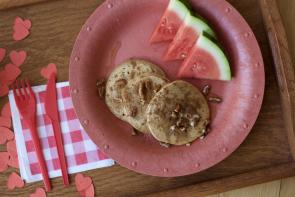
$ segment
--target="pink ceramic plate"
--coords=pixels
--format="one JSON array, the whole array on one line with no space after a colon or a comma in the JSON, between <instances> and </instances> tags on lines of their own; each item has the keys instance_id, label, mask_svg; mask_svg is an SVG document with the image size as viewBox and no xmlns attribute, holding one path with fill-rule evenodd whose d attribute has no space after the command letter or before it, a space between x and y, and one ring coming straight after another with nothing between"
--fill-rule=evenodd
<instances>
[{"instance_id":1,"label":"pink ceramic plate","mask_svg":"<svg viewBox=\"0 0 295 197\"><path fill-rule=\"evenodd\" d=\"M166 72L172 81L174 79L181 62L164 62L161 57L167 48L168 43L150 45L148 41L155 27L168 4L168 0L110 0L100 5L83 26L74 46L70 63L70 82L73 101L79 119L93 141L107 154L123 166L132 170L149 175L168 177L180 176L195 173L211 167L229 156L243 141L249 133L257 118L262 102L264 90L264 67L260 49L252 31L240 14L228 3L224 0L191 0L193 9L206 18L215 29L226 51L230 56L234 78L229 82L190 80L196 86L201 87L205 84L211 84L214 92L223 98L223 103L218 105L211 105L212 115L211 133L203 140L197 140L189 147L183 146L166 149L160 146L158 142L149 135L131 136L132 128L127 124L117 119L108 109L103 100L98 97L95 84L98 79L106 78L116 65L129 58L134 57L144 58L160 65Z\"/></svg>"}]
</instances>

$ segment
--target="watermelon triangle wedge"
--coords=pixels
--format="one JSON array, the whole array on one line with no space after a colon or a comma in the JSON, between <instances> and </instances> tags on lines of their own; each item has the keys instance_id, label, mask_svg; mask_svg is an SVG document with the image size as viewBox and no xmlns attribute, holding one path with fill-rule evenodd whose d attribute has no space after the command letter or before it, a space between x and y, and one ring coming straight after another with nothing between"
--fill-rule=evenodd
<instances>
[{"instance_id":1,"label":"watermelon triangle wedge","mask_svg":"<svg viewBox=\"0 0 295 197\"><path fill-rule=\"evenodd\" d=\"M190 52L188 56L183 63L178 73L178 77L185 78L196 78L216 80L222 80L227 81L231 80L231 71L229 62L226 56L220 47L213 41L203 33L202 33L193 47Z\"/></svg>"},{"instance_id":2,"label":"watermelon triangle wedge","mask_svg":"<svg viewBox=\"0 0 295 197\"><path fill-rule=\"evenodd\" d=\"M179 28L183 22L185 18L186 15L190 13L188 9L181 1L177 0L170 0L168 6L160 20L159 24L158 24L153 33L150 40L151 43L155 43L159 42L170 41L174 38Z\"/></svg>"},{"instance_id":3,"label":"watermelon triangle wedge","mask_svg":"<svg viewBox=\"0 0 295 197\"><path fill-rule=\"evenodd\" d=\"M172 42L171 42L167 51L164 58L166 61L175 60L181 60L185 59L188 55L192 47L193 47L199 36L203 31L207 33L211 36L215 38L216 37L214 31L202 20L190 14L187 14L184 21L180 27Z\"/></svg>"}]
</instances>

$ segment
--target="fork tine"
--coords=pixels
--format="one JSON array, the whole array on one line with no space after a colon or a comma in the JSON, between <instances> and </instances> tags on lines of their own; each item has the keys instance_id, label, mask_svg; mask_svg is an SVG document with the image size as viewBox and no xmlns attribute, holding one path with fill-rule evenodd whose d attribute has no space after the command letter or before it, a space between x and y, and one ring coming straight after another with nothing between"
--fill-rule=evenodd
<instances>
[{"instance_id":1,"label":"fork tine","mask_svg":"<svg viewBox=\"0 0 295 197\"><path fill-rule=\"evenodd\" d=\"M19 97L16 91L16 88L14 83L12 86L11 84L11 87L13 91L14 97L17 103L19 101Z\"/></svg>"},{"instance_id":2,"label":"fork tine","mask_svg":"<svg viewBox=\"0 0 295 197\"><path fill-rule=\"evenodd\" d=\"M15 83L18 90L19 96L20 99L24 100L25 98L21 90L20 85L18 80L16 80L16 83Z\"/></svg>"},{"instance_id":3,"label":"fork tine","mask_svg":"<svg viewBox=\"0 0 295 197\"><path fill-rule=\"evenodd\" d=\"M25 81L26 85L29 90L31 96L34 96L34 93L32 89L28 79L25 79Z\"/></svg>"},{"instance_id":4,"label":"fork tine","mask_svg":"<svg viewBox=\"0 0 295 197\"><path fill-rule=\"evenodd\" d=\"M23 90L25 99L28 99L29 97L27 90L26 85L24 81L25 80L21 80L21 86Z\"/></svg>"}]
</instances>

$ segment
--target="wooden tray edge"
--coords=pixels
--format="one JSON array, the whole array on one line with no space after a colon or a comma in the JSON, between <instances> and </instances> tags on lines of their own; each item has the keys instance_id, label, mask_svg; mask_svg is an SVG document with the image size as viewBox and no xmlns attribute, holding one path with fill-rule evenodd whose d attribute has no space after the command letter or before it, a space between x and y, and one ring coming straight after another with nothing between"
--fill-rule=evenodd
<instances>
[{"instance_id":1,"label":"wooden tray edge","mask_svg":"<svg viewBox=\"0 0 295 197\"><path fill-rule=\"evenodd\" d=\"M291 152L293 159L295 159L295 76L294 69L288 45L288 42L286 34L278 8L275 0L260 0L260 6L262 13L263 18L271 49L275 67L277 79L280 91L281 101L283 111L285 127L286 128Z\"/></svg>"},{"instance_id":2,"label":"wooden tray edge","mask_svg":"<svg viewBox=\"0 0 295 197\"><path fill-rule=\"evenodd\" d=\"M278 179L289 177L295 175L295 162L291 162L271 167L240 174L215 180L198 183L191 185L173 189L163 191L144 195L139 197L166 197L173 196L177 197L179 196L183 197L200 196L205 196L223 192L244 187L262 183Z\"/></svg>"}]
</instances>

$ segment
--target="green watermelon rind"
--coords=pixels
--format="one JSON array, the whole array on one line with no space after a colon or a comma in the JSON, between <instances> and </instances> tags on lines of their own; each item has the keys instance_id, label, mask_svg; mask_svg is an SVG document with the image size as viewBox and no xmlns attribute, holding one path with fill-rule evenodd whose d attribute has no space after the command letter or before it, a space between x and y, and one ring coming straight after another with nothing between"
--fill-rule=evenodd
<instances>
[{"instance_id":1,"label":"green watermelon rind","mask_svg":"<svg viewBox=\"0 0 295 197\"><path fill-rule=\"evenodd\" d=\"M190 13L189 9L180 1L178 0L170 0L168 7L169 12L170 11L174 11L179 17L179 18L184 19L186 15Z\"/></svg>"},{"instance_id":2,"label":"green watermelon rind","mask_svg":"<svg viewBox=\"0 0 295 197\"><path fill-rule=\"evenodd\" d=\"M206 51L211 54L217 63L220 73L220 80L228 81L232 78L230 66L229 62L225 54L221 48L211 40L203 34L199 37L199 38L196 44L197 46L198 47Z\"/></svg>"},{"instance_id":3,"label":"green watermelon rind","mask_svg":"<svg viewBox=\"0 0 295 197\"><path fill-rule=\"evenodd\" d=\"M202 33L204 31L214 38L216 38L216 35L214 31L207 23L200 19L190 14L191 15L187 15L184 22L186 26L188 26L195 30L197 32Z\"/></svg>"}]
</instances>

